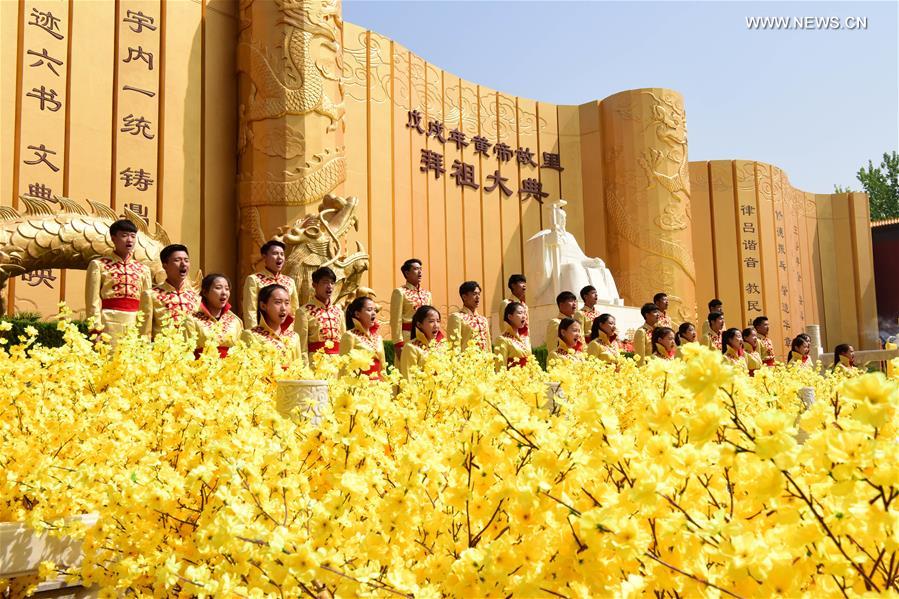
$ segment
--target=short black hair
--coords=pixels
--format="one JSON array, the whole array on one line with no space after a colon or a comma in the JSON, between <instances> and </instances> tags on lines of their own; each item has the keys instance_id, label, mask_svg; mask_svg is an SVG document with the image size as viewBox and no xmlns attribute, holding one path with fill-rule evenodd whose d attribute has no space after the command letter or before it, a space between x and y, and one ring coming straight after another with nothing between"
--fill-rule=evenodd
<instances>
[{"instance_id":1,"label":"short black hair","mask_svg":"<svg viewBox=\"0 0 899 599\"><path fill-rule=\"evenodd\" d=\"M837 345L834 349L833 356L833 361L832 370L835 370L840 363L840 357L848 352L852 344L842 343Z\"/></svg>"},{"instance_id":2,"label":"short black hair","mask_svg":"<svg viewBox=\"0 0 899 599\"><path fill-rule=\"evenodd\" d=\"M653 297L653 303L655 303L659 301L663 298L667 298L668 294L664 292L658 292L660 293L656 293Z\"/></svg>"},{"instance_id":3,"label":"short black hair","mask_svg":"<svg viewBox=\"0 0 899 599\"><path fill-rule=\"evenodd\" d=\"M411 332L412 339L415 339L416 331L418 329L418 325L424 321L432 311L436 313L439 319L440 317L440 312L435 307L428 305L420 306L413 315L411 323Z\"/></svg>"},{"instance_id":4,"label":"short black hair","mask_svg":"<svg viewBox=\"0 0 899 599\"><path fill-rule=\"evenodd\" d=\"M752 323L753 327L757 327L769 320L767 316L759 316L754 319L753 319Z\"/></svg>"},{"instance_id":5,"label":"short black hair","mask_svg":"<svg viewBox=\"0 0 899 599\"><path fill-rule=\"evenodd\" d=\"M257 316L257 322L261 324L264 320L263 311L260 305L268 302L274 292L278 290L281 290L289 294L288 290L280 284L270 284L260 289L257 298L256 312Z\"/></svg>"},{"instance_id":6,"label":"short black hair","mask_svg":"<svg viewBox=\"0 0 899 599\"><path fill-rule=\"evenodd\" d=\"M677 345L681 345L681 339L687 332L691 327L695 329L694 324L689 322L685 322L680 324L676 333L675 341Z\"/></svg>"},{"instance_id":7,"label":"short black hair","mask_svg":"<svg viewBox=\"0 0 899 599\"><path fill-rule=\"evenodd\" d=\"M653 303L645 303L641 308L640 313L641 311L641 315L645 320L646 315L652 312L659 310L657 306Z\"/></svg>"},{"instance_id":8,"label":"short black hair","mask_svg":"<svg viewBox=\"0 0 899 599\"><path fill-rule=\"evenodd\" d=\"M577 300L577 298L572 291L563 291L559 293L556 299L557 306L563 302L573 300Z\"/></svg>"},{"instance_id":9,"label":"short black hair","mask_svg":"<svg viewBox=\"0 0 899 599\"><path fill-rule=\"evenodd\" d=\"M423 264L421 260L416 258L410 258L403 262L401 266L401 273L405 275L407 273L412 269L413 265L417 264L418 266L422 266Z\"/></svg>"},{"instance_id":10,"label":"short black hair","mask_svg":"<svg viewBox=\"0 0 899 599\"><path fill-rule=\"evenodd\" d=\"M675 335L675 341L676 339L676 334L674 330L668 327L663 326L661 327L655 327L651 334L652 352L653 354L657 353L656 345L663 337L669 333Z\"/></svg>"},{"instance_id":11,"label":"short black hair","mask_svg":"<svg viewBox=\"0 0 899 599\"><path fill-rule=\"evenodd\" d=\"M263 244L260 248L260 254L265 257L273 247L279 247L286 252L286 245L282 241L276 240L269 240Z\"/></svg>"},{"instance_id":12,"label":"short black hair","mask_svg":"<svg viewBox=\"0 0 899 599\"><path fill-rule=\"evenodd\" d=\"M324 267L320 267L313 272L311 276L313 284L317 284L322 279L326 277L330 278L332 282L336 283L337 277L333 270L326 266L322 266Z\"/></svg>"},{"instance_id":13,"label":"short black hair","mask_svg":"<svg viewBox=\"0 0 899 599\"><path fill-rule=\"evenodd\" d=\"M219 273L211 273L203 277L201 284L201 296L205 296L206 293L208 293L215 281L220 278L224 279L230 287L231 285L230 281L226 275Z\"/></svg>"},{"instance_id":14,"label":"short black hair","mask_svg":"<svg viewBox=\"0 0 899 599\"><path fill-rule=\"evenodd\" d=\"M368 301L374 302L371 297L365 296L359 296L352 301L346 309L345 316L346 328L350 331L354 329L354 316L364 308Z\"/></svg>"},{"instance_id":15,"label":"short black hair","mask_svg":"<svg viewBox=\"0 0 899 599\"><path fill-rule=\"evenodd\" d=\"M734 338L738 334L742 335L742 334L739 328L729 328L722 334L721 343L722 353L726 353L730 340Z\"/></svg>"},{"instance_id":16,"label":"short black hair","mask_svg":"<svg viewBox=\"0 0 899 599\"><path fill-rule=\"evenodd\" d=\"M465 281L460 285L459 289L459 293L460 297L473 292L481 288L478 282L474 281Z\"/></svg>"},{"instance_id":17,"label":"short black hair","mask_svg":"<svg viewBox=\"0 0 899 599\"><path fill-rule=\"evenodd\" d=\"M592 339L598 338L600 330L600 325L607 323L613 316L608 313L603 313L594 319L591 328L590 334Z\"/></svg>"},{"instance_id":18,"label":"short black hair","mask_svg":"<svg viewBox=\"0 0 899 599\"><path fill-rule=\"evenodd\" d=\"M586 295L597 290L596 289L593 285L589 285L584 287L580 290L580 296L583 301L586 297Z\"/></svg>"},{"instance_id":19,"label":"short black hair","mask_svg":"<svg viewBox=\"0 0 899 599\"><path fill-rule=\"evenodd\" d=\"M560 338L561 336L561 332L566 330L574 324L578 322L577 320L570 318L562 318L559 324L557 333Z\"/></svg>"},{"instance_id":20,"label":"short black hair","mask_svg":"<svg viewBox=\"0 0 899 599\"><path fill-rule=\"evenodd\" d=\"M710 312L707 318L709 324L710 324L720 318L723 318L723 314L719 312Z\"/></svg>"},{"instance_id":21,"label":"short black hair","mask_svg":"<svg viewBox=\"0 0 899 599\"><path fill-rule=\"evenodd\" d=\"M134 222L128 219L119 219L111 224L109 230L111 236L113 236L120 232L137 233L138 229Z\"/></svg>"},{"instance_id":22,"label":"short black hair","mask_svg":"<svg viewBox=\"0 0 899 599\"><path fill-rule=\"evenodd\" d=\"M512 274L509 278L507 283L507 287L511 290L514 284L522 283L526 283L526 277L522 274Z\"/></svg>"},{"instance_id":23,"label":"short black hair","mask_svg":"<svg viewBox=\"0 0 899 599\"><path fill-rule=\"evenodd\" d=\"M708 307L710 312L718 312L718 310L714 310L714 307L719 306L719 307L723 306L722 300L715 298L708 302Z\"/></svg>"},{"instance_id":24,"label":"short black hair","mask_svg":"<svg viewBox=\"0 0 899 599\"><path fill-rule=\"evenodd\" d=\"M512 315L518 308L524 307L523 303L517 302L510 302L504 307L503 318L504 322L508 322L508 317Z\"/></svg>"},{"instance_id":25,"label":"short black hair","mask_svg":"<svg viewBox=\"0 0 899 599\"><path fill-rule=\"evenodd\" d=\"M170 244L162 249L160 253L160 259L162 263L166 263L169 258L175 253L181 251L189 255L188 249L185 245L179 244Z\"/></svg>"},{"instance_id":26,"label":"short black hair","mask_svg":"<svg viewBox=\"0 0 899 599\"><path fill-rule=\"evenodd\" d=\"M744 340L749 336L755 331L754 327L748 327L743 329L741 333L744 339Z\"/></svg>"}]
</instances>

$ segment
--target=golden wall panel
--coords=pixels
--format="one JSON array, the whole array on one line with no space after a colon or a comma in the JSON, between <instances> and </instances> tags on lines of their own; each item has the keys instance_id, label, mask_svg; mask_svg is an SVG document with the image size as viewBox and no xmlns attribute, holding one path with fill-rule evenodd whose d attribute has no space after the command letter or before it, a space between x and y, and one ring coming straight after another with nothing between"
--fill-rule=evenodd
<instances>
[{"instance_id":1,"label":"golden wall panel","mask_svg":"<svg viewBox=\"0 0 899 599\"><path fill-rule=\"evenodd\" d=\"M20 53L20 121L17 154L15 158L14 171L16 195L29 194L48 199L63 192L67 156L66 130L69 107L68 81L69 69L68 47L71 39L69 5L66 0L30 0L19 4L23 26ZM15 300L9 303L13 311L55 314L61 297L62 277L59 269L47 269L13 278L9 285ZM20 205L16 196L12 202L14 206Z\"/></svg>"},{"instance_id":2,"label":"golden wall panel","mask_svg":"<svg viewBox=\"0 0 899 599\"><path fill-rule=\"evenodd\" d=\"M146 217L149 222L159 222L159 211L166 188L164 182L164 162L160 162L165 150L165 97L164 78L166 74L161 37L168 23L162 23L163 4L158 0L121 0L118 4L117 20L118 44L116 51L113 135L114 154L111 207L119 213L126 207ZM184 111L184 107L180 105L178 112Z\"/></svg>"},{"instance_id":3,"label":"golden wall panel","mask_svg":"<svg viewBox=\"0 0 899 599\"><path fill-rule=\"evenodd\" d=\"M421 151L426 149L423 135L410 128L411 140L411 160L412 168L411 177L412 199L412 238L413 256L425 261L429 254L429 237L428 178L433 176L429 173L421 172ZM411 72L410 105L413 110L417 110L424 116L426 112L425 97L425 63L420 57L410 53L409 67ZM430 274L426 269L425 280L430 282ZM424 120L424 131L427 131L427 120Z\"/></svg>"},{"instance_id":4,"label":"golden wall panel","mask_svg":"<svg viewBox=\"0 0 899 599\"><path fill-rule=\"evenodd\" d=\"M447 274L446 195L446 184L449 171L444 158L443 165L444 173L425 173L427 182L428 250L425 265L429 274L428 287L432 292L435 306L446 320L447 308L449 299L447 291L448 280ZM445 113L443 72L427 63L425 79L426 98L425 113L425 122L445 123ZM442 155L446 148L435 135L427 137L425 148Z\"/></svg>"},{"instance_id":5,"label":"golden wall panel","mask_svg":"<svg viewBox=\"0 0 899 599\"><path fill-rule=\"evenodd\" d=\"M821 295L823 302L820 308L823 316L822 327L825 330L821 340L831 347L843 336L838 288L842 284L836 262L834 258L834 247L835 243L832 195L817 194L816 199L817 226L818 236L818 251L820 258L819 273L820 277L819 286L822 290Z\"/></svg>"},{"instance_id":6,"label":"golden wall panel","mask_svg":"<svg viewBox=\"0 0 899 599\"><path fill-rule=\"evenodd\" d=\"M740 283L741 266L739 257L737 233L738 225L736 205L733 166L732 162L723 160L710 162L711 212L712 216L715 253L715 265L717 296L723 303L727 327L739 326L742 319Z\"/></svg>"},{"instance_id":7,"label":"golden wall panel","mask_svg":"<svg viewBox=\"0 0 899 599\"><path fill-rule=\"evenodd\" d=\"M561 197L568 201L567 214L568 229L582 248L586 248L585 235L585 218L582 179L583 180L580 128L580 109L575 106L557 106L558 128L558 151L561 163L564 169L560 174ZM601 212L602 221L602 227L604 230L604 212ZM598 256L605 260L607 256L603 254Z\"/></svg>"},{"instance_id":8,"label":"golden wall panel","mask_svg":"<svg viewBox=\"0 0 899 599\"><path fill-rule=\"evenodd\" d=\"M375 33L369 33L368 72L368 120L369 126L367 178L368 184L367 190L369 219L367 228L368 236L366 247L370 255L369 281L371 286L385 293L393 287L395 271L399 269L393 251L394 223L392 134L391 119L393 114L390 93L391 61L391 49L389 40Z\"/></svg>"},{"instance_id":9,"label":"golden wall panel","mask_svg":"<svg viewBox=\"0 0 899 599\"><path fill-rule=\"evenodd\" d=\"M0 88L0 206L12 206L15 195L13 176L14 165L16 162L15 149L19 119L17 113L17 99L22 96L18 83L19 70L18 65L20 6L15 2L0 2L0 78L4 83Z\"/></svg>"},{"instance_id":10,"label":"golden wall panel","mask_svg":"<svg viewBox=\"0 0 899 599\"><path fill-rule=\"evenodd\" d=\"M461 148L461 160L474 167L476 188L462 187L461 205L463 221L464 279L479 281L482 287L482 311L489 314L491 305L488 300L492 298L495 292L485 279L482 240L485 233L483 226L483 211L482 200L485 175L481 161L482 156L476 153L471 139L480 135L480 121L478 117L479 98L477 85L462 80L460 92L460 131L464 134L467 145ZM454 283L451 281L450 293Z\"/></svg>"},{"instance_id":11,"label":"golden wall panel","mask_svg":"<svg viewBox=\"0 0 899 599\"><path fill-rule=\"evenodd\" d=\"M503 262L502 207L507 200L500 188L487 178L502 173L499 160L488 151L486 155L479 153L478 159L481 176L481 197L482 229L484 233L482 240L482 251L484 267L484 313L499 316L492 318L496 330L502 315L498 314L500 302L507 293L506 282L511 272ZM487 139L495 139L497 128L495 115L497 95L494 91L479 85L478 118L480 135ZM492 191L487 190L493 185Z\"/></svg>"},{"instance_id":12,"label":"golden wall panel","mask_svg":"<svg viewBox=\"0 0 899 599\"><path fill-rule=\"evenodd\" d=\"M850 202L850 226L852 230L852 239L854 246L851 253L853 257L853 269L856 274L856 302L858 309L858 320L859 342L862 349L879 349L878 322L876 307L875 285L872 260L868 259L873 253L869 223L870 215L867 195L862 193L851 193L849 198Z\"/></svg>"},{"instance_id":13,"label":"golden wall panel","mask_svg":"<svg viewBox=\"0 0 899 599\"><path fill-rule=\"evenodd\" d=\"M789 349L789 343L793 335L802 331L793 326L791 311L791 299L789 269L789 245L786 234L787 229L788 205L785 200L785 191L781 170L775 167L771 167L772 199L774 213L774 240L777 265L777 274L778 288L777 305L782 317L782 334L784 342L784 355L786 356Z\"/></svg>"},{"instance_id":14,"label":"golden wall panel","mask_svg":"<svg viewBox=\"0 0 899 599\"><path fill-rule=\"evenodd\" d=\"M543 189L539 171L539 119L537 113L537 103L531 99L517 98L516 103L518 129L517 137L512 145L515 152L513 162L517 168L516 195L521 211L521 228L522 262L525 272L530 272L538 265L525 263L526 258L523 249L527 240L542 230L543 208L541 201L546 203L547 207L559 196L546 196L542 201L522 194L527 185L532 185L535 180L538 184L534 189L542 189L536 194L542 199L547 191Z\"/></svg>"},{"instance_id":15,"label":"golden wall panel","mask_svg":"<svg viewBox=\"0 0 899 599\"><path fill-rule=\"evenodd\" d=\"M817 213L814 194L806 192L803 195L805 210L804 214L806 225L805 252L803 276L807 278L809 284L806 288L807 300L809 304L806 308L808 323L821 323L823 319L823 312L821 308L823 302L820 295L820 256L817 251Z\"/></svg>"},{"instance_id":16,"label":"golden wall panel","mask_svg":"<svg viewBox=\"0 0 899 599\"><path fill-rule=\"evenodd\" d=\"M474 166L465 159L461 141L452 142L452 136L456 136L462 131L461 82L457 76L443 72L445 118L443 122L445 127L444 138L446 142L442 144L447 176L444 180L445 203L444 207L445 229L446 283L446 299L447 313L457 310L461 304L458 289L459 284L466 279L465 266L467 260L464 227L464 200L463 195L467 183L469 190L474 191L475 179Z\"/></svg>"},{"instance_id":17,"label":"golden wall panel","mask_svg":"<svg viewBox=\"0 0 899 599\"><path fill-rule=\"evenodd\" d=\"M782 359L784 354L783 320L780 308L780 301L777 244L775 238L775 218L771 166L763 163L756 163L755 173L758 202L758 220L761 233L760 243L762 254L762 276L763 284L762 289L765 311L765 315L769 321L769 335L774 345L776 355Z\"/></svg>"},{"instance_id":18,"label":"golden wall panel","mask_svg":"<svg viewBox=\"0 0 899 599\"><path fill-rule=\"evenodd\" d=\"M786 215L787 263L789 294L789 321L784 314L784 323L789 322L795 335L805 330L802 307L806 301L802 296L803 291L801 278L802 257L800 252L799 241L800 236L796 202L797 191L790 183L785 174L781 170L781 176L783 180L784 211Z\"/></svg>"},{"instance_id":19,"label":"golden wall panel","mask_svg":"<svg viewBox=\"0 0 899 599\"><path fill-rule=\"evenodd\" d=\"M508 178L508 185L513 191L512 196L501 198L501 234L503 270L507 278L511 274L524 272L524 267L522 253L523 245L522 222L522 204L519 198L520 179L518 177L518 167L513 155L509 160L498 159L498 167L502 176ZM499 144L504 144L515 150L519 127L519 121L516 106L516 98L497 91L496 97L495 118L497 128L496 141L492 151L496 152Z\"/></svg>"},{"instance_id":20,"label":"golden wall panel","mask_svg":"<svg viewBox=\"0 0 899 599\"><path fill-rule=\"evenodd\" d=\"M201 219L203 246L201 265L205 273L222 272L231 278L234 292L239 296L240 283L237 268L237 244L221 242L233 239L238 229L234 216L238 213L236 191L234 183L235 170L233 165L237 151L238 128L236 119L222 116L238 112L236 72L237 68L234 47L238 26L237 5L229 0L206 0L203 38L203 100L202 125L203 161L201 175Z\"/></svg>"},{"instance_id":21,"label":"golden wall panel","mask_svg":"<svg viewBox=\"0 0 899 599\"><path fill-rule=\"evenodd\" d=\"M347 242L351 248L358 241L370 248L371 218L371 200L368 189L369 173L369 151L371 131L368 115L369 73L368 68L369 52L367 31L347 22L343 27L345 110L344 118L347 132L353 132L346 145L346 178L343 189L343 195L357 197L359 201L356 213L360 224L358 232L351 229L347 237ZM370 286L370 270L363 278L363 285Z\"/></svg>"},{"instance_id":22,"label":"golden wall panel","mask_svg":"<svg viewBox=\"0 0 899 599\"><path fill-rule=\"evenodd\" d=\"M808 194L797 190L796 194L797 208L797 216L800 234L800 267L798 271L801 278L802 296L802 303L800 307L800 317L804 325L818 322L815 294L815 284L813 263L809 249L809 235L808 222L806 215Z\"/></svg>"},{"instance_id":23,"label":"golden wall panel","mask_svg":"<svg viewBox=\"0 0 899 599\"><path fill-rule=\"evenodd\" d=\"M578 113L580 148L580 170L582 177L582 200L584 224L584 250L587 255L599 256L609 264L614 264L616 259L612 254L613 249L607 241L605 197L606 191L604 177L614 177L614 159L620 151L620 146L614 146L614 140L610 139L608 146L604 146L600 131L600 103L592 102L579 106ZM618 272L613 269L613 275L618 276Z\"/></svg>"},{"instance_id":24,"label":"golden wall panel","mask_svg":"<svg viewBox=\"0 0 899 599\"><path fill-rule=\"evenodd\" d=\"M713 298L717 297L715 262L714 239L712 232L712 224L711 205L709 187L709 164L705 162L690 163L692 231L694 253L697 277L696 282L697 316L701 328L701 322L707 318L707 303Z\"/></svg>"},{"instance_id":25,"label":"golden wall panel","mask_svg":"<svg viewBox=\"0 0 899 599\"><path fill-rule=\"evenodd\" d=\"M858 282L858 272L846 272L840 265L852 262L848 259L852 256L853 247L852 230L850 222L851 211L849 194L832 194L831 199L833 219L833 242L832 251L828 258L837 263L837 269L839 278L836 297L839 302L840 337L836 337L829 332L828 340L830 344L847 343L858 346L859 340L857 325L859 318L856 297Z\"/></svg>"},{"instance_id":26,"label":"golden wall panel","mask_svg":"<svg viewBox=\"0 0 899 599\"><path fill-rule=\"evenodd\" d=\"M116 11L113 3L88 2L73 4L72 16L73 26L70 72L69 153L63 195L78 200L90 199L107 205L110 200L110 181L112 168L113 86L114 33L116 26ZM65 302L77 314L83 314L85 306L84 271L66 270L65 275ZM106 35L97 35L91 30L95 27Z\"/></svg>"},{"instance_id":27,"label":"golden wall panel","mask_svg":"<svg viewBox=\"0 0 899 599\"><path fill-rule=\"evenodd\" d=\"M412 156L413 136L417 134L407 125L409 112L412 108L410 104L410 65L409 50L394 42L393 49L391 86L392 128L392 154L391 167L393 175L391 192L393 199L392 211L394 232L393 239L393 250L394 262L391 266L391 283L386 289L378 290L382 294L404 282L398 267L403 261L415 255L412 242L413 236L412 232L414 203L412 182L421 174L417 172L418 167ZM386 300L390 297L381 295L382 299Z\"/></svg>"},{"instance_id":28,"label":"golden wall panel","mask_svg":"<svg viewBox=\"0 0 899 599\"><path fill-rule=\"evenodd\" d=\"M731 321L731 325L742 329L751 325L753 319L764 314L762 259L760 244L761 234L759 221L755 171L755 163L751 161L736 160L734 164L735 198L735 212L737 220L737 245L740 268L740 300L739 313L742 319L738 322Z\"/></svg>"},{"instance_id":29,"label":"golden wall panel","mask_svg":"<svg viewBox=\"0 0 899 599\"><path fill-rule=\"evenodd\" d=\"M202 62L202 33L203 5L195 2L167 2L166 7L166 20L164 46L165 57L177 56L180 66L176 69L165 69L163 74L164 104L161 110L165 120L165 133L161 139L163 146L161 153L163 178L158 182L161 189L161 223L174 243L182 243L190 249L194 272L205 261L206 249L202 243L201 210L201 165L204 144L200 134L203 115Z\"/></svg>"},{"instance_id":30,"label":"golden wall panel","mask_svg":"<svg viewBox=\"0 0 899 599\"><path fill-rule=\"evenodd\" d=\"M559 161L561 165L561 157L559 149L558 120L556 106L541 102L537 102L538 133L537 144L535 151L534 160L539 166L537 170L543 191L549 194L542 206L540 228L547 228L551 223L551 205L554 200L561 198L561 177L562 171L545 166L544 153L559 155ZM570 208L575 206L572 200L566 208L567 222L566 227L570 229L574 215L569 214Z\"/></svg>"}]
</instances>

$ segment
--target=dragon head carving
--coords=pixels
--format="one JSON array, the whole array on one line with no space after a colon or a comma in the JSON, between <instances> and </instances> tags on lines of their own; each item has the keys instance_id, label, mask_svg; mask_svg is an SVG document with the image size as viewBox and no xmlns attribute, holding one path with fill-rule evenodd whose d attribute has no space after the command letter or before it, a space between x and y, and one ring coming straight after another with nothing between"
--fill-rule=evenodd
<instances>
[{"instance_id":1,"label":"dragon head carving","mask_svg":"<svg viewBox=\"0 0 899 599\"><path fill-rule=\"evenodd\" d=\"M311 273L319 267L329 266L337 276L336 300L350 297L357 292L362 275L368 270L369 258L361 243L356 242L356 251L348 255L343 239L351 227L358 231L358 219L355 213L358 203L357 197L342 197L327 193L319 205L317 213L309 215L291 224L280 228L275 238L283 242L287 246L284 272L297 281L301 301L307 301L311 293Z\"/></svg>"}]
</instances>

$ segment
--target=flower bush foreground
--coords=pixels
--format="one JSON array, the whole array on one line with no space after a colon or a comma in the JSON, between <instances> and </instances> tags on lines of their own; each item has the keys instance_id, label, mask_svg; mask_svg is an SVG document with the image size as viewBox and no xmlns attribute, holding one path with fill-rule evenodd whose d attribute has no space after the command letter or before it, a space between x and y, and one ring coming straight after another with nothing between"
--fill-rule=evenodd
<instances>
[{"instance_id":1,"label":"flower bush foreground","mask_svg":"<svg viewBox=\"0 0 899 599\"><path fill-rule=\"evenodd\" d=\"M70 325L64 346L54 349L11 347L0 356L4 385L0 393L0 520L23 520L37 529L83 537L84 563L75 575L113 597L125 592L145 596L545 596L588 597L655 593L661 596L821 596L898 590L897 383L878 373L846 378L777 366L751 379L722 363L719 355L698 347L683 361L627 362L617 371L596 360L495 372L492 356L436 352L419 375L401 383L395 375L379 384L347 376L331 383L332 410L318 427L278 415L274 408L274 378L312 375L281 370L272 357L239 348L222 361L211 347L195 362L190 343L168 335L152 345L131 335L112 353L103 345L98 352ZM556 416L541 408L545 381L561 381L565 397ZM86 530L64 523L63 517L98 512L99 523ZM814 386L817 402L804 413L796 391Z\"/></svg>"}]
</instances>

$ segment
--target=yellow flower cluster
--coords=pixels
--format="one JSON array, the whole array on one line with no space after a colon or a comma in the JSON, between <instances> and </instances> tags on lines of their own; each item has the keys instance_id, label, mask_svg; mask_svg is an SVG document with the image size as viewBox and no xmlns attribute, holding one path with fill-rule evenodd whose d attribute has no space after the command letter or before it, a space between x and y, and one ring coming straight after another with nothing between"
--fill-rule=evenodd
<instances>
[{"instance_id":1,"label":"yellow flower cluster","mask_svg":"<svg viewBox=\"0 0 899 599\"><path fill-rule=\"evenodd\" d=\"M546 374L534 365L496 372L492 355L437 350L408 382L391 373L382 383L336 374L361 364L352 354L315 372L283 372L277 360L239 346L223 360L211 349L194 361L191 343L169 334L151 344L131 334L112 352L102 345L98 352L70 326L63 348L26 348L27 342L0 352L0 520L23 520L35 528L83 538L84 563L76 575L111 596L354 596L462 597L551 596L820 596L899 590L899 444L899 384L879 373L850 376L779 366L750 377L722 362L720 355L697 346L682 360L612 366L595 360L555 362ZM283 418L274 410L276 378L330 377L331 408L316 427L301 418ZM65 516L97 512L98 524L86 530L65 525ZM555 410L546 408L547 382L561 382ZM815 400L807 410L799 396L814 391Z\"/></svg>"}]
</instances>

